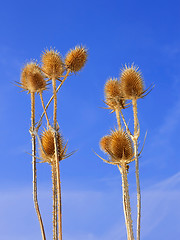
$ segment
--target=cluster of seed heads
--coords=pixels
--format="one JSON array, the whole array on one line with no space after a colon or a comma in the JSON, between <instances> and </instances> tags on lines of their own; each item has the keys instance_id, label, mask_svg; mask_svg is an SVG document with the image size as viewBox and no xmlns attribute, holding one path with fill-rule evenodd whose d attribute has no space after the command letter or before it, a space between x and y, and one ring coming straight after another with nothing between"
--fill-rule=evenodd
<instances>
[{"instance_id":1,"label":"cluster of seed heads","mask_svg":"<svg viewBox=\"0 0 180 240\"><path fill-rule=\"evenodd\" d=\"M62 76L62 75L65 70L69 70L71 72L77 72L81 70L84 66L87 60L87 52L86 48L78 46L74 49L70 50L65 57L64 62L63 59L59 53L53 49L47 50L42 54L41 59L42 65L41 67L34 61L31 62L26 64L24 68L22 69L21 78L21 87L31 93L32 92L39 92L46 89L46 85L45 76L49 79L53 78L53 77L57 79Z\"/></svg>"},{"instance_id":2,"label":"cluster of seed heads","mask_svg":"<svg viewBox=\"0 0 180 240\"><path fill-rule=\"evenodd\" d=\"M47 81L53 78L57 79L60 78L65 71L74 72L74 73L80 71L84 66L87 60L87 52L86 48L80 46L76 46L75 48L70 50L66 55L64 61L62 57L59 52L53 49L48 50L47 48L41 56L41 65L38 65L36 61L32 61L26 64L22 70L21 77L21 82L20 84L23 89L28 91L28 93L38 93L43 91L47 89ZM41 143L40 150L41 156L45 162L52 164L54 157L55 153L54 138L53 133L51 129L47 129L42 133L41 138ZM60 159L63 159L65 152L63 143L63 139L60 133L57 134L58 140L58 154Z\"/></svg>"},{"instance_id":3,"label":"cluster of seed heads","mask_svg":"<svg viewBox=\"0 0 180 240\"><path fill-rule=\"evenodd\" d=\"M133 64L130 66L125 65L123 68L119 79L113 78L108 79L106 83L104 88L105 98L105 102L110 109L114 111L118 109L119 110L124 109L126 105L126 100L129 100L141 98L141 97L144 92L144 84L141 72ZM126 132L122 128L117 130L113 131L108 135L104 136L100 141L100 147L105 153L109 155L111 161L120 164L123 162L127 163L127 164L133 160L133 147L132 142Z\"/></svg>"}]
</instances>

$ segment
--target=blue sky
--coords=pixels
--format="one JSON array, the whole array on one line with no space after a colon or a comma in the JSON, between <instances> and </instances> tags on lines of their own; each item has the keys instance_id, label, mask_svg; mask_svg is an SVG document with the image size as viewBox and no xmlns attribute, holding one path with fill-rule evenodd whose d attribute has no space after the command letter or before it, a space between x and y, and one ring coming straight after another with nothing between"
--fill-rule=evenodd
<instances>
[{"instance_id":1,"label":"blue sky","mask_svg":"<svg viewBox=\"0 0 180 240\"><path fill-rule=\"evenodd\" d=\"M64 240L109 240L126 239L121 194L121 177L117 168L107 165L95 156L92 149L102 156L99 146L99 139L116 126L115 116L104 109L103 96L104 84L109 77L119 77L120 71L123 64L133 62L140 67L147 87L154 83L156 88L144 99L138 101L138 113L141 129L141 145L146 131L148 130L147 140L140 161L140 176L142 192L142 239L162 239L167 240L180 238L180 207L179 203L180 195L180 160L178 151L179 147L180 123L180 32L179 28L180 18L180 2L176 0L168 1L126 1L116 0L108 1L82 0L71 1L8 1L1 3L0 14L0 66L1 78L0 99L1 157L0 180L0 240L20 240L41 239L39 227L32 200L32 181L31 158L27 153L31 151L31 144L29 131L30 123L30 99L26 93L22 93L12 83L20 80L20 73L24 63L32 59L40 60L40 55L45 48L54 47L64 56L69 49L74 47L78 44L84 44L89 50L89 57L85 68L75 76L70 77L65 83L58 96L59 105L58 112L59 122L64 138L69 140L69 151L79 149L72 157L63 161L61 165L63 214L63 232ZM45 223L48 239L52 238L51 231L51 176L50 167L46 164L38 164L38 184L40 205ZM136 204L134 166L132 162L128 176L129 180L134 223L135 227ZM126 119L130 121L130 128L133 120L132 111L128 109L125 114ZM37 118L41 113L41 107L38 102ZM50 91L45 94L46 102L51 95ZM52 108L48 110L50 117Z\"/></svg>"}]
</instances>

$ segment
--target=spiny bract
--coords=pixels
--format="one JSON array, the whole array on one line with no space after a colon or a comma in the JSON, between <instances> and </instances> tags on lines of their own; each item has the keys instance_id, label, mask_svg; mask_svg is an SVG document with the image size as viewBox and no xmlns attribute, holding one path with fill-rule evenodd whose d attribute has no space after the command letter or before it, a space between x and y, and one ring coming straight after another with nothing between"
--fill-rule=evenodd
<instances>
[{"instance_id":1,"label":"spiny bract","mask_svg":"<svg viewBox=\"0 0 180 240\"><path fill-rule=\"evenodd\" d=\"M131 162L133 157L133 148L132 143L126 132L125 133L123 129L119 130L112 131L114 130L112 130L110 134L105 136L101 138L100 142L100 146L102 150L110 156L112 162L116 162L119 164L123 163L121 162L127 163Z\"/></svg>"},{"instance_id":2,"label":"spiny bract","mask_svg":"<svg viewBox=\"0 0 180 240\"><path fill-rule=\"evenodd\" d=\"M122 129L120 130L116 130L111 132L111 137L110 148L113 155L116 159L125 160L131 160L133 156L133 148L132 143L126 132L125 133Z\"/></svg>"},{"instance_id":3,"label":"spiny bract","mask_svg":"<svg viewBox=\"0 0 180 240\"><path fill-rule=\"evenodd\" d=\"M107 105L108 105L110 109L123 108L124 108L125 103L125 99L124 101L123 96L120 83L117 79L118 78L110 78L106 83L104 89L105 97L105 101Z\"/></svg>"},{"instance_id":4,"label":"spiny bract","mask_svg":"<svg viewBox=\"0 0 180 240\"><path fill-rule=\"evenodd\" d=\"M49 130L44 130L44 131L41 136L41 141L42 147L40 149L41 156L45 162L52 163L53 163L55 155L55 151L54 138L53 131L52 133L51 129L47 129ZM63 139L59 132L57 135L58 151L58 155L60 159L60 161L63 157Z\"/></svg>"},{"instance_id":5,"label":"spiny bract","mask_svg":"<svg viewBox=\"0 0 180 240\"><path fill-rule=\"evenodd\" d=\"M59 53L56 51L52 49L48 50L48 48L42 55L41 59L42 63L42 69L49 78L54 78L52 77L59 78L61 76L64 71L64 64L62 59Z\"/></svg>"},{"instance_id":6,"label":"spiny bract","mask_svg":"<svg viewBox=\"0 0 180 240\"><path fill-rule=\"evenodd\" d=\"M136 99L141 97L144 92L144 84L142 75L140 71L137 69L140 69L132 64L131 67L126 65L125 66L122 70L121 76L120 79L121 87L123 94L126 99L131 99L135 98Z\"/></svg>"},{"instance_id":7,"label":"spiny bract","mask_svg":"<svg viewBox=\"0 0 180 240\"><path fill-rule=\"evenodd\" d=\"M72 72L77 72L81 70L84 66L87 60L87 49L83 47L79 46L76 46L75 49L70 50L67 54L65 58L65 64L67 68L68 69Z\"/></svg>"},{"instance_id":8,"label":"spiny bract","mask_svg":"<svg viewBox=\"0 0 180 240\"><path fill-rule=\"evenodd\" d=\"M37 63L35 62L30 62L29 64L28 62L22 70L21 77L21 87L28 91L32 93L33 92L38 92L42 91L46 89L46 82L41 72Z\"/></svg>"}]
</instances>

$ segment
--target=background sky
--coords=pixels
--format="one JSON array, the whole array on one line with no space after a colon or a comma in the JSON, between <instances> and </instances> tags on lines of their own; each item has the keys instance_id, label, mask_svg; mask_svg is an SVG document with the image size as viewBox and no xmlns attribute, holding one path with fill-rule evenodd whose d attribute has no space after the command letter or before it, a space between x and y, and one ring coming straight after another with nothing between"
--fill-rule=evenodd
<instances>
[{"instance_id":1,"label":"background sky","mask_svg":"<svg viewBox=\"0 0 180 240\"><path fill-rule=\"evenodd\" d=\"M180 4L178 0L135 1L113 0L96 0L22 1L18 0L12 1L1 1L0 14L0 127L1 134L0 143L1 154L0 177L0 240L28 240L41 239L39 224L34 209L32 197L32 177L31 156L26 153L31 151L31 140L29 132L30 124L30 96L13 85L13 81L20 81L21 69L26 62L32 59L40 60L40 56L45 48L55 47L64 57L69 49L81 44L87 47L89 52L88 61L84 69L75 76L69 77L58 95L58 118L62 134L69 143L69 151L78 150L75 154L61 163L62 200L63 208L63 240L126 240L126 235L122 203L121 176L116 167L106 164L95 155L92 150L105 157L99 148L99 139L116 126L115 115L109 113L104 107L104 84L109 77L119 77L122 65L126 63L134 63L139 66L143 74L146 87L154 83L156 88L145 98L138 100L138 113L141 129L141 146L146 130L148 130L147 140L140 161L140 178L142 194L142 230L141 235L144 240L159 240L180 239L180 159L179 155L180 117ZM46 229L47 239L52 239L51 208L52 201L51 192L51 173L49 164L38 164L38 180L39 202ZM132 163L128 177L129 181L133 219L135 228L136 214L136 191L134 162ZM125 118L130 121L130 128L133 121L132 110L125 111ZM37 118L41 115L42 109L37 97ZM51 90L44 94L46 103L51 95ZM52 109L47 113L52 117Z\"/></svg>"}]
</instances>

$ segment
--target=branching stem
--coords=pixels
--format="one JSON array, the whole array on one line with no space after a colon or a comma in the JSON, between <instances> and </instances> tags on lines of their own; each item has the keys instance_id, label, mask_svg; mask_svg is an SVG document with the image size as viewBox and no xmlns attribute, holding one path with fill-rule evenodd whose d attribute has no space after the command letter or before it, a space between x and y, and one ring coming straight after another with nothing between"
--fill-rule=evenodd
<instances>
[{"instance_id":1,"label":"branching stem","mask_svg":"<svg viewBox=\"0 0 180 240\"><path fill-rule=\"evenodd\" d=\"M49 120L47 114L46 109L44 103L43 96L42 95L42 91L39 92L41 93L39 93L42 105L46 118L48 126L50 126Z\"/></svg>"},{"instance_id":2,"label":"branching stem","mask_svg":"<svg viewBox=\"0 0 180 240\"><path fill-rule=\"evenodd\" d=\"M71 70L67 70L66 74L63 79L62 81L56 90L56 94L57 93L69 75L70 71ZM53 95L50 99L45 108L46 111L52 101L54 97L54 93ZM38 123L39 126L45 113L45 110L42 114Z\"/></svg>"}]
</instances>

